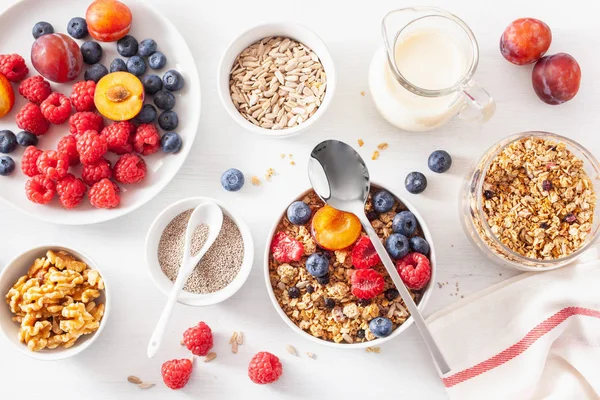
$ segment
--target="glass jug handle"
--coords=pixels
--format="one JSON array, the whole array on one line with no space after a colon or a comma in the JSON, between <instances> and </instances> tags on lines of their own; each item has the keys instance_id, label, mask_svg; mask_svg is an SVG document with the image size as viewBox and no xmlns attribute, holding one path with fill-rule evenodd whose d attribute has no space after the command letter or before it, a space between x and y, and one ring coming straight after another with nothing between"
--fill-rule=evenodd
<instances>
[{"instance_id":1,"label":"glass jug handle","mask_svg":"<svg viewBox=\"0 0 600 400\"><path fill-rule=\"evenodd\" d=\"M464 120L476 122L486 122L494 115L496 108L496 103L488 92L481 86L473 80L472 80L462 87L462 95L465 101L465 103L458 115L458 117Z\"/></svg>"}]
</instances>

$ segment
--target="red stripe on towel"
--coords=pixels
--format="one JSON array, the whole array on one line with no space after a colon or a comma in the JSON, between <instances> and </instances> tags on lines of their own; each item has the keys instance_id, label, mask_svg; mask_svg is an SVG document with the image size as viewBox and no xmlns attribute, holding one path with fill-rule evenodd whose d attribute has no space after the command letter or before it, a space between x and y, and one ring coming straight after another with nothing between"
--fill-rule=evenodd
<instances>
[{"instance_id":1,"label":"red stripe on towel","mask_svg":"<svg viewBox=\"0 0 600 400\"><path fill-rule=\"evenodd\" d=\"M590 309L581 307L568 307L561 310L538 325L530 331L518 342L512 346L492 357L472 367L466 369L442 379L444 386L449 388L493 369L511 360L519 355L529 348L532 344L570 317L576 315L600 318L600 311Z\"/></svg>"}]
</instances>

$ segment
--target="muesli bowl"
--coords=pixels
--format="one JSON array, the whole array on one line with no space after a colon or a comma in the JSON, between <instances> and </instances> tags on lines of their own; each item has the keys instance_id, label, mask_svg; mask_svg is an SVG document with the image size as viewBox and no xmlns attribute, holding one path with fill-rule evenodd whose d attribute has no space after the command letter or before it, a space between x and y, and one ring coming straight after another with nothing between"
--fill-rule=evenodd
<instances>
[{"instance_id":1,"label":"muesli bowl","mask_svg":"<svg viewBox=\"0 0 600 400\"><path fill-rule=\"evenodd\" d=\"M522 271L546 271L562 267L574 261L596 242L600 234L600 211L597 197L600 192L600 163L592 153L573 140L553 133L538 131L518 133L491 146L465 177L461 194L460 218L464 231L472 242L493 262ZM504 176L502 166L513 167L511 159L527 161L521 169L506 174L510 181L496 178ZM515 201L511 194L521 193L523 182L528 182L527 193L520 201ZM528 160L519 152L520 144L529 151L535 152L535 158ZM498 205L510 206L514 213L500 214L505 208ZM538 198L545 203L537 203Z\"/></svg>"},{"instance_id":2,"label":"muesli bowl","mask_svg":"<svg viewBox=\"0 0 600 400\"><path fill-rule=\"evenodd\" d=\"M288 206L279 214L270 231L266 243L264 268L267 291L276 311L282 319L290 328L301 336L316 343L335 348L352 349L365 348L379 345L397 337L411 325L413 321L399 296L392 301L386 303L385 294L381 294L370 301L369 305L363 307L357 299L348 300L348 295L342 300L336 300L336 304L340 306L355 302L360 313L356 318L359 324L361 320L367 322L363 316L367 309L372 310L375 304L379 309L379 315L370 315L369 320L378 316L387 317L393 304L395 308L393 319L400 313L404 321L398 324L394 321L394 330L386 337L375 338L368 332L363 341L355 341L351 343L344 341L337 342L313 335L309 329L304 330L286 314L276 292L283 296L283 292L278 286L282 282L274 282L272 271L275 261L271 253L271 244L274 237L284 222L290 224L286 216ZM429 244L430 250L427 257L431 265L431 276L427 284L420 290L411 290L419 310L423 311L432 292L436 275L436 255L431 235L422 217L411 203L381 185L371 184L371 193L381 189L386 190L395 198L394 212L406 210L413 212L418 224L418 228L415 234L424 238ZM312 210L312 217L317 210L315 204L323 204L311 188L296 196L289 204L298 200L308 203ZM330 275L335 275L332 282L340 276L337 272L341 268L345 273L349 273L356 269L350 264L339 265L338 253L331 251ZM374 269L385 276L385 290L395 288L380 262ZM315 289L313 293L325 292L328 288L332 289L329 284L321 285L309 278L310 286L314 285ZM316 312L330 312L320 304L325 299L320 297L314 301L312 308ZM299 273L304 270L306 255L296 267ZM301 234L306 235L306 231L310 230L311 221L305 224ZM365 207L374 214L371 208L371 194ZM344 250L347 256L346 263L350 258L350 248ZM319 247L315 241L316 251L328 251ZM379 224L375 219L385 218L378 215L371 223ZM384 229L390 229L391 219L388 225L383 223ZM354 323L355 319L348 317L348 321ZM302 288L301 300L306 289ZM294 286L292 281L288 287ZM307 236L302 240L308 240ZM365 234L363 229L361 235Z\"/></svg>"}]
</instances>

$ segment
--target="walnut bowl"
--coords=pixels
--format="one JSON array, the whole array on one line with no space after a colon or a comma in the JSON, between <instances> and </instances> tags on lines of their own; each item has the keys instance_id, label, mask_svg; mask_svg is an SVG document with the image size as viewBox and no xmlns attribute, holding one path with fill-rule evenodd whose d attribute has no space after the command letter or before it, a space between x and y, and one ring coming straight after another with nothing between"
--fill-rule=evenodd
<instances>
[{"instance_id":1,"label":"walnut bowl","mask_svg":"<svg viewBox=\"0 0 600 400\"><path fill-rule=\"evenodd\" d=\"M330 347L348 349L360 349L379 345L399 336L413 324L413 319L409 316L403 323L396 327L389 336L361 342L348 343L343 341L339 343L317 337L302 329L291 320L282 308L275 294L272 284L270 274L270 262L271 258L270 249L272 239L276 232L280 223L286 215L288 205L294 201L303 199L313 191L309 189L292 199L286 206L282 213L279 214L272 227L267 238L264 256L264 264L265 282L267 287L267 291L276 311L285 323L294 331L305 338L313 342ZM430 246L430 252L428 256L431 264L431 278L425 287L420 290L420 298L416 301L419 309L422 313L430 297L436 280L436 254L432 237L421 215L417 212L416 207L404 198L396 194L384 186L377 184L372 184L371 189L384 189L391 193L399 203L403 204L405 209L407 209L413 213L417 219L422 236L426 239Z\"/></svg>"},{"instance_id":2,"label":"walnut bowl","mask_svg":"<svg viewBox=\"0 0 600 400\"><path fill-rule=\"evenodd\" d=\"M77 355L92 345L102 332L107 322L111 308L111 302L110 287L103 272L93 260L81 252L59 245L50 244L35 247L16 256L0 271L0 292L2 296L2 304L0 304L0 329L8 341L13 344L16 349L29 356L36 359L50 361L68 358ZM9 290L21 276L25 275L35 259L45 256L47 250L66 251L79 260L87 264L90 269L99 271L104 281L105 289L100 291L100 297L94 300L97 304L102 303L105 307L103 315L98 330L90 334L80 336L71 348L58 347L54 349L45 349L38 351L30 351L27 346L18 340L19 323L12 321L13 315L5 301L5 297Z\"/></svg>"}]
</instances>

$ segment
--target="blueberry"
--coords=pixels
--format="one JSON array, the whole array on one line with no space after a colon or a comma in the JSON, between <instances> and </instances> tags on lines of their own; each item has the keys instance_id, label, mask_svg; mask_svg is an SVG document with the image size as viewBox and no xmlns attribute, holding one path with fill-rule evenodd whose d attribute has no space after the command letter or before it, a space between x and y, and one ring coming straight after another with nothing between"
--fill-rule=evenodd
<instances>
[{"instance_id":1,"label":"blueberry","mask_svg":"<svg viewBox=\"0 0 600 400\"><path fill-rule=\"evenodd\" d=\"M417 228L417 222L416 218L412 212L408 211L402 211L395 216L392 222L392 229L394 233L399 233L407 237L409 237L413 235Z\"/></svg>"},{"instance_id":2,"label":"blueberry","mask_svg":"<svg viewBox=\"0 0 600 400\"><path fill-rule=\"evenodd\" d=\"M132 35L127 35L117 41L117 50L120 55L124 57L131 57L135 55L138 51L138 42Z\"/></svg>"},{"instance_id":3,"label":"blueberry","mask_svg":"<svg viewBox=\"0 0 600 400\"><path fill-rule=\"evenodd\" d=\"M309 274L317 278L323 277L327 275L329 271L329 260L324 254L320 253L315 253L310 255L306 261L306 269Z\"/></svg>"},{"instance_id":4,"label":"blueberry","mask_svg":"<svg viewBox=\"0 0 600 400\"><path fill-rule=\"evenodd\" d=\"M316 278L318 283L322 285L326 285L330 282L330 278L329 274L327 274L321 277L318 277Z\"/></svg>"},{"instance_id":5,"label":"blueberry","mask_svg":"<svg viewBox=\"0 0 600 400\"><path fill-rule=\"evenodd\" d=\"M429 168L434 172L439 173L443 173L449 170L452 164L452 159L449 153L443 150L436 150L429 156L428 163Z\"/></svg>"},{"instance_id":6,"label":"blueberry","mask_svg":"<svg viewBox=\"0 0 600 400\"><path fill-rule=\"evenodd\" d=\"M145 39L140 42L138 48L138 54L141 56L147 57L151 55L153 53L157 51L157 45L155 41L151 39Z\"/></svg>"},{"instance_id":7,"label":"blueberry","mask_svg":"<svg viewBox=\"0 0 600 400\"><path fill-rule=\"evenodd\" d=\"M290 287L288 290L288 294L290 298L298 298L300 295L300 290L296 287Z\"/></svg>"},{"instance_id":8,"label":"blueberry","mask_svg":"<svg viewBox=\"0 0 600 400\"><path fill-rule=\"evenodd\" d=\"M0 153L4 153L7 154L13 152L16 148L18 144L17 139L15 135L12 131L8 130L2 130L0 133Z\"/></svg>"},{"instance_id":9,"label":"blueberry","mask_svg":"<svg viewBox=\"0 0 600 400\"><path fill-rule=\"evenodd\" d=\"M385 246L388 252L393 259L399 259L407 255L410 250L409 241L406 236L398 233L394 233L386 239Z\"/></svg>"},{"instance_id":10,"label":"blueberry","mask_svg":"<svg viewBox=\"0 0 600 400\"><path fill-rule=\"evenodd\" d=\"M146 94L153 95L162 89L163 86L162 81L160 77L156 75L148 75L143 77L142 81L144 88Z\"/></svg>"},{"instance_id":11,"label":"blueberry","mask_svg":"<svg viewBox=\"0 0 600 400\"><path fill-rule=\"evenodd\" d=\"M376 212L381 213L385 213L391 210L393 206L395 201L393 196L389 192L384 190L380 190L374 194L372 200L373 206Z\"/></svg>"},{"instance_id":12,"label":"blueberry","mask_svg":"<svg viewBox=\"0 0 600 400\"><path fill-rule=\"evenodd\" d=\"M100 64L95 64L86 70L84 74L84 78L87 82L87 80L91 80L97 83L103 77L108 74L108 71L104 65Z\"/></svg>"},{"instance_id":13,"label":"blueberry","mask_svg":"<svg viewBox=\"0 0 600 400\"><path fill-rule=\"evenodd\" d=\"M109 69L111 73L120 71L123 72L127 72L127 66L124 60L119 58L115 58L110 65Z\"/></svg>"},{"instance_id":14,"label":"blueberry","mask_svg":"<svg viewBox=\"0 0 600 400\"><path fill-rule=\"evenodd\" d=\"M167 132L162 136L161 141L161 148L163 152L168 153L177 153L181 149L182 145L182 140L179 134L172 132ZM242 184L243 186L243 179Z\"/></svg>"},{"instance_id":15,"label":"blueberry","mask_svg":"<svg viewBox=\"0 0 600 400\"><path fill-rule=\"evenodd\" d=\"M159 69L163 68L166 64L167 60L166 56L162 53L158 51L156 51L148 57L148 65L153 69Z\"/></svg>"},{"instance_id":16,"label":"blueberry","mask_svg":"<svg viewBox=\"0 0 600 400\"><path fill-rule=\"evenodd\" d=\"M38 137L35 135L27 131L22 131L17 134L16 139L18 144L24 147L30 146L31 145L36 146L38 143Z\"/></svg>"},{"instance_id":17,"label":"blueberry","mask_svg":"<svg viewBox=\"0 0 600 400\"><path fill-rule=\"evenodd\" d=\"M312 293L313 293L315 289L314 288L312 285L308 285L306 288L307 293L311 294Z\"/></svg>"},{"instance_id":18,"label":"blueberry","mask_svg":"<svg viewBox=\"0 0 600 400\"><path fill-rule=\"evenodd\" d=\"M153 121L157 118L157 113L156 109L153 105L149 104L145 104L142 108L141 110L135 118L137 122L141 124L154 122Z\"/></svg>"},{"instance_id":19,"label":"blueberry","mask_svg":"<svg viewBox=\"0 0 600 400\"><path fill-rule=\"evenodd\" d=\"M383 317L377 317L369 322L369 329L373 335L380 338L388 336L392 333L393 327L392 322L390 319Z\"/></svg>"},{"instance_id":20,"label":"blueberry","mask_svg":"<svg viewBox=\"0 0 600 400\"><path fill-rule=\"evenodd\" d=\"M170 110L175 106L176 102L175 96L171 92L164 90L160 90L154 94L153 99L154 103L159 109L164 110Z\"/></svg>"},{"instance_id":21,"label":"blueberry","mask_svg":"<svg viewBox=\"0 0 600 400\"><path fill-rule=\"evenodd\" d=\"M331 309L333 309L335 306L335 301L333 299L329 298L325 298L324 300L324 304L326 308Z\"/></svg>"},{"instance_id":22,"label":"blueberry","mask_svg":"<svg viewBox=\"0 0 600 400\"><path fill-rule=\"evenodd\" d=\"M365 337L365 333L364 329L358 329L356 334L357 338L362 339Z\"/></svg>"},{"instance_id":23,"label":"blueberry","mask_svg":"<svg viewBox=\"0 0 600 400\"><path fill-rule=\"evenodd\" d=\"M91 65L98 63L101 60L103 52L102 48L100 44L94 41L85 41L81 46L81 55L82 53L84 63Z\"/></svg>"},{"instance_id":24,"label":"blueberry","mask_svg":"<svg viewBox=\"0 0 600 400\"><path fill-rule=\"evenodd\" d=\"M412 251L420 253L424 255L428 255L430 250L430 247L427 241L423 238L416 236L412 237L409 241L410 247Z\"/></svg>"},{"instance_id":25,"label":"blueberry","mask_svg":"<svg viewBox=\"0 0 600 400\"><path fill-rule=\"evenodd\" d=\"M422 173L418 172L412 172L407 175L405 182L405 186L408 192L413 194L417 194L423 192L427 186L427 179Z\"/></svg>"},{"instance_id":26,"label":"blueberry","mask_svg":"<svg viewBox=\"0 0 600 400\"><path fill-rule=\"evenodd\" d=\"M82 39L88 35L88 31L87 24L85 19L80 17L75 17L70 20L67 27L67 31L69 35L76 39Z\"/></svg>"},{"instance_id":27,"label":"blueberry","mask_svg":"<svg viewBox=\"0 0 600 400\"><path fill-rule=\"evenodd\" d=\"M50 23L43 21L42 21L35 24L32 30L32 34L35 39L47 34L51 34L54 33L54 29L52 25Z\"/></svg>"},{"instance_id":28,"label":"blueberry","mask_svg":"<svg viewBox=\"0 0 600 400\"><path fill-rule=\"evenodd\" d=\"M243 173L237 169L232 168L227 170L222 174L221 179L221 183L224 189L228 191L239 191L243 186L245 181Z\"/></svg>"},{"instance_id":29,"label":"blueberry","mask_svg":"<svg viewBox=\"0 0 600 400\"><path fill-rule=\"evenodd\" d=\"M399 294L398 290L394 288L389 288L391 289L387 289L384 293L385 298L389 301L393 301L395 299L399 296Z\"/></svg>"},{"instance_id":30,"label":"blueberry","mask_svg":"<svg viewBox=\"0 0 600 400\"><path fill-rule=\"evenodd\" d=\"M287 211L287 215L288 219L292 224L297 225L304 225L310 220L312 213L310 208L307 204L302 201L295 201L288 207Z\"/></svg>"},{"instance_id":31,"label":"blueberry","mask_svg":"<svg viewBox=\"0 0 600 400\"><path fill-rule=\"evenodd\" d=\"M132 56L127 62L127 70L132 74L139 77L139 76L143 75L146 71L146 65L144 59L138 56Z\"/></svg>"},{"instance_id":32,"label":"blueberry","mask_svg":"<svg viewBox=\"0 0 600 400\"><path fill-rule=\"evenodd\" d=\"M11 175L15 168L15 163L13 159L11 157L7 156L0 156L0 175L2 176L6 176Z\"/></svg>"},{"instance_id":33,"label":"blueberry","mask_svg":"<svg viewBox=\"0 0 600 400\"><path fill-rule=\"evenodd\" d=\"M178 116L175 111L169 110L170 111L165 111L161 113L158 117L158 123L160 127L164 130L168 131L176 129L178 125Z\"/></svg>"},{"instance_id":34,"label":"blueberry","mask_svg":"<svg viewBox=\"0 0 600 400\"><path fill-rule=\"evenodd\" d=\"M175 91L179 90L183 87L184 83L184 79L180 73L174 70L168 70L163 76L163 82L164 88L171 91Z\"/></svg>"}]
</instances>

